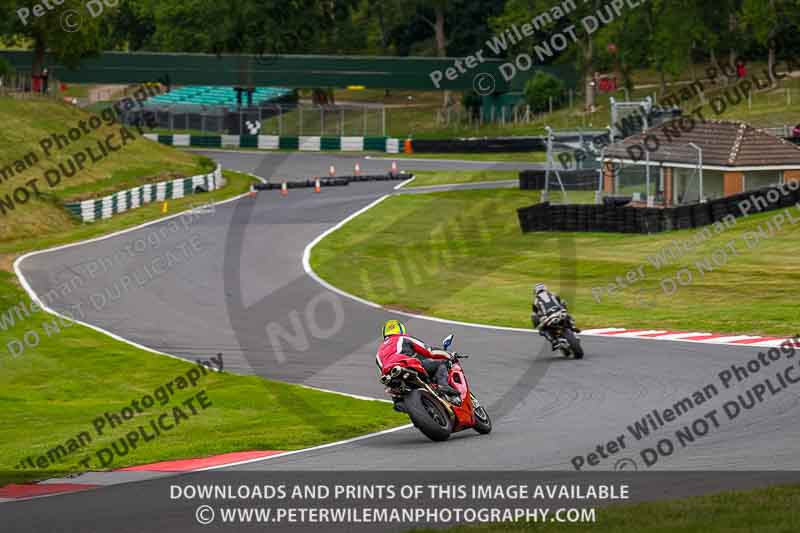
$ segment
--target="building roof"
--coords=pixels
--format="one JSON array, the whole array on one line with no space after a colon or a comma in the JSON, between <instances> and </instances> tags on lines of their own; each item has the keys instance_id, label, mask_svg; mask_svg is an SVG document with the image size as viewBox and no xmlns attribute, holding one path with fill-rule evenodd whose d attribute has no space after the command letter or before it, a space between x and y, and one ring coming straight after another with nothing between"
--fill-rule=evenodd
<instances>
[{"instance_id":1,"label":"building roof","mask_svg":"<svg viewBox=\"0 0 800 533\"><path fill-rule=\"evenodd\" d=\"M650 162L697 165L698 153L688 143L694 143L703 149L703 165L713 167L766 167L795 165L800 169L800 147L746 123L740 122L709 120L704 123L695 120L693 129L688 118L684 117L663 124L609 146L605 153L606 157L627 160L645 160L645 153L636 147L649 146L656 149L650 151ZM650 136L656 137L658 143L651 138L644 144L645 139Z\"/></svg>"}]
</instances>

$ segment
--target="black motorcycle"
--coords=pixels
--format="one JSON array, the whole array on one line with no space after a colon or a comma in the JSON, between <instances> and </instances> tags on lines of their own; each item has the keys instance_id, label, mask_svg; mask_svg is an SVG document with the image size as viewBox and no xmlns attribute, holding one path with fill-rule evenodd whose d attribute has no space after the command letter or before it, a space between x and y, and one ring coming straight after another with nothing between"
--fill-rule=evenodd
<instances>
[{"instance_id":1,"label":"black motorcycle","mask_svg":"<svg viewBox=\"0 0 800 533\"><path fill-rule=\"evenodd\" d=\"M565 357L574 357L574 359L582 359L584 355L579 336L574 330L575 326L572 318L566 310L560 310L543 319L540 327L547 330L557 342L556 348L560 350Z\"/></svg>"}]
</instances>

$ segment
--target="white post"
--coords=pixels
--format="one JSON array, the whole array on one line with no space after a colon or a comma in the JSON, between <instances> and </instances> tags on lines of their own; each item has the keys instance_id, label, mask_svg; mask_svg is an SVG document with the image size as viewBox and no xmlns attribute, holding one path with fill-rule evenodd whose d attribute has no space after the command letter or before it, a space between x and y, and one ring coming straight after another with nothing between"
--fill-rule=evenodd
<instances>
[{"instance_id":1,"label":"white post","mask_svg":"<svg viewBox=\"0 0 800 533\"><path fill-rule=\"evenodd\" d=\"M698 153L699 182L699 199L700 203L705 203L704 193L703 172L703 154L702 150L699 146L694 143L689 143L690 146L695 149Z\"/></svg>"},{"instance_id":2,"label":"white post","mask_svg":"<svg viewBox=\"0 0 800 533\"><path fill-rule=\"evenodd\" d=\"M650 150L645 150L646 154L646 203L647 207L652 207L652 203L650 191L651 179L650 154Z\"/></svg>"},{"instance_id":3,"label":"white post","mask_svg":"<svg viewBox=\"0 0 800 533\"><path fill-rule=\"evenodd\" d=\"M604 166L605 152L606 148L602 147L600 154L600 166L598 171L599 175L599 179L598 188L596 192L595 199L595 204L601 204L603 190L604 178Z\"/></svg>"}]
</instances>

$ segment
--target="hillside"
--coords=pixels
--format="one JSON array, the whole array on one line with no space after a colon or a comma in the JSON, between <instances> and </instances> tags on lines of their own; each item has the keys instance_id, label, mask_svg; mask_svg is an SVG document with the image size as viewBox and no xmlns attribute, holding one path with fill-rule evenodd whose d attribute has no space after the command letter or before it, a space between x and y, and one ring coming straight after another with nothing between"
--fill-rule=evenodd
<instances>
[{"instance_id":1,"label":"hillside","mask_svg":"<svg viewBox=\"0 0 800 533\"><path fill-rule=\"evenodd\" d=\"M181 152L145 139L136 128L123 128L109 116L92 115L73 106L49 99L34 98L23 100L0 97L0 229L0 242L47 235L79 224L59 204L65 200L100 196L148 182L207 172L214 167L208 159Z\"/></svg>"}]
</instances>

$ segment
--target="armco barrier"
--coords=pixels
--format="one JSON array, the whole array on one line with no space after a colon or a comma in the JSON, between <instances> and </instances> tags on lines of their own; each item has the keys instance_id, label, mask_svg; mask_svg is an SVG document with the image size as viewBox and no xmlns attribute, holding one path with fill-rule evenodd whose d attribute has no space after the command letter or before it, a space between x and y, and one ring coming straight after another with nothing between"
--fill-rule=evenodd
<instances>
[{"instance_id":1,"label":"armco barrier","mask_svg":"<svg viewBox=\"0 0 800 533\"><path fill-rule=\"evenodd\" d=\"M522 232L545 231L639 233L646 234L701 227L720 221L731 216L736 218L753 213L781 209L796 205L800 208L800 182L791 182L777 186L772 186L702 203L671 208L643 208L612 205L553 205L548 202L538 204L525 208L518 209L518 218ZM749 210L743 206L751 206Z\"/></svg>"},{"instance_id":2,"label":"armco barrier","mask_svg":"<svg viewBox=\"0 0 800 533\"><path fill-rule=\"evenodd\" d=\"M376 151L390 153L399 153L400 140L384 137L336 137L302 136L244 135L199 135L177 134L149 134L143 135L149 139L166 145L205 148L252 148L266 150L274 150L281 149L305 151Z\"/></svg>"},{"instance_id":3,"label":"armco barrier","mask_svg":"<svg viewBox=\"0 0 800 533\"><path fill-rule=\"evenodd\" d=\"M132 189L121 191L103 198L65 204L66 208L75 216L85 222L90 222L110 218L115 214L120 213L137 208L148 203L181 198L199 192L205 192L215 190L224 185L221 166L217 167L212 173L145 185Z\"/></svg>"},{"instance_id":4,"label":"armco barrier","mask_svg":"<svg viewBox=\"0 0 800 533\"><path fill-rule=\"evenodd\" d=\"M599 177L597 171L591 170L573 170L569 171L558 171L565 189L571 191L586 191L597 190ZM525 190L543 190L545 187L545 182L546 170L526 170L519 173L519 188ZM550 189L554 190L560 188L556 175L551 171L550 180Z\"/></svg>"}]
</instances>

